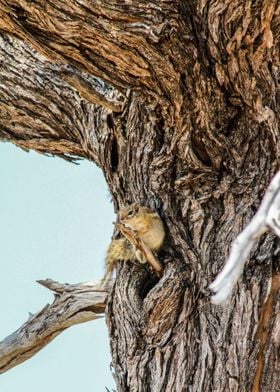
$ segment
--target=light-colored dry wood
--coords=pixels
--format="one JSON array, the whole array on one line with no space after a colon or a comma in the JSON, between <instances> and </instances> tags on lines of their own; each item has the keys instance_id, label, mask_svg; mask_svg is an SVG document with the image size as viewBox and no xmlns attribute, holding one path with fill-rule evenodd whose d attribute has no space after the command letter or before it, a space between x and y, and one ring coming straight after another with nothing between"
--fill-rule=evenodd
<instances>
[{"instance_id":1,"label":"light-colored dry wood","mask_svg":"<svg viewBox=\"0 0 280 392\"><path fill-rule=\"evenodd\" d=\"M244 265L255 242L270 228L280 237L280 172L278 172L272 180L268 188L261 204L257 212L250 222L233 242L231 251L228 259L224 267L214 281L210 286L210 289L216 293L211 299L214 304L221 304L227 299L240 276L243 270Z\"/></svg>"},{"instance_id":2,"label":"light-colored dry wood","mask_svg":"<svg viewBox=\"0 0 280 392\"><path fill-rule=\"evenodd\" d=\"M115 225L117 228L128 240L130 242L137 248L135 249L140 249L143 253L144 254L147 261L158 276L161 276L163 270L161 265L157 258L156 258L151 250L140 237L129 228L124 226L124 225L119 223Z\"/></svg>"},{"instance_id":3,"label":"light-colored dry wood","mask_svg":"<svg viewBox=\"0 0 280 392\"><path fill-rule=\"evenodd\" d=\"M35 315L30 315L29 319L16 331L0 342L0 373L3 373L30 358L66 329L73 325L78 324L99 318L104 312L110 287L102 288L97 284L89 282L78 284L62 284L47 278L38 282L51 290L55 293L55 298L53 303L47 305Z\"/></svg>"}]
</instances>

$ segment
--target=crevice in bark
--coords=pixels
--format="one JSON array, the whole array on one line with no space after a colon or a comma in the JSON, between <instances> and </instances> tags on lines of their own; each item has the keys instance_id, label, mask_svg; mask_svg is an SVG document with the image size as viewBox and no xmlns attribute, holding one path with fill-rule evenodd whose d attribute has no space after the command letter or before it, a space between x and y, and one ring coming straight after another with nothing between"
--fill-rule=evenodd
<instances>
[{"instance_id":1,"label":"crevice in bark","mask_svg":"<svg viewBox=\"0 0 280 392\"><path fill-rule=\"evenodd\" d=\"M111 161L111 169L114 174L117 171L119 162L119 158L118 145L116 137L113 135L111 143L111 155L110 153ZM107 120L108 122L108 117Z\"/></svg>"},{"instance_id":2,"label":"crevice in bark","mask_svg":"<svg viewBox=\"0 0 280 392\"><path fill-rule=\"evenodd\" d=\"M146 298L149 293L155 286L159 281L159 278L155 276L152 272L150 272L150 276L146 279L143 281L143 285L140 287L139 294L140 298L143 300Z\"/></svg>"}]
</instances>

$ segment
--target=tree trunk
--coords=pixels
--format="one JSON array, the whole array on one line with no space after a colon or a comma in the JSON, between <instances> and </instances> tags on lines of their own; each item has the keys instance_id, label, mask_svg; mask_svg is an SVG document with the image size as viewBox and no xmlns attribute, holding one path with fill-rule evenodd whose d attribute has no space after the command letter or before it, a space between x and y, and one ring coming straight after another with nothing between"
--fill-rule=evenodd
<instances>
[{"instance_id":1,"label":"tree trunk","mask_svg":"<svg viewBox=\"0 0 280 392\"><path fill-rule=\"evenodd\" d=\"M274 235L264 235L254 248L241 279L226 307L217 307L210 303L208 286L221 268L229 253L231 242L250 220L257 208L271 178L279 166L279 4L274 0L240 1L125 1L82 2L44 1L0 0L0 28L3 33L0 39L0 139L14 143L23 148L61 156L72 161L77 157L90 159L102 168L110 190L116 211L127 203L138 202L157 210L166 224L167 237L159 258L164 267L163 277L159 279L142 267L128 263L119 265L115 284L107 305L107 318L116 383L119 391L194 391L278 391L280 383L279 242Z\"/></svg>"}]
</instances>

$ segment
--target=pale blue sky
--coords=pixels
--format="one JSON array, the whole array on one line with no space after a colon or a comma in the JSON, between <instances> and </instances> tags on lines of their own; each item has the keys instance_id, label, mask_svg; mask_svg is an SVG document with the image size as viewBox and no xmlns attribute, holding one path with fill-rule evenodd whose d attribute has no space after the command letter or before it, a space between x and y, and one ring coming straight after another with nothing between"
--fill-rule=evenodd
<instances>
[{"instance_id":1,"label":"pale blue sky","mask_svg":"<svg viewBox=\"0 0 280 392\"><path fill-rule=\"evenodd\" d=\"M48 157L32 152L28 153L8 143L0 143L0 241L1 263L0 305L1 309L0 340L13 332L28 319L28 312L34 313L53 300L52 293L35 282L39 279L51 278L61 282L76 283L89 280L97 280L102 277L104 270L104 257L113 229L112 222L115 218L109 194L102 173L94 164L82 160L78 166L57 158ZM97 392L105 391L105 387L114 388L114 382L110 372L110 354L106 326L103 319L72 327L65 331L31 359L0 376L0 392L37 392L62 391L75 392L82 390Z\"/></svg>"}]
</instances>

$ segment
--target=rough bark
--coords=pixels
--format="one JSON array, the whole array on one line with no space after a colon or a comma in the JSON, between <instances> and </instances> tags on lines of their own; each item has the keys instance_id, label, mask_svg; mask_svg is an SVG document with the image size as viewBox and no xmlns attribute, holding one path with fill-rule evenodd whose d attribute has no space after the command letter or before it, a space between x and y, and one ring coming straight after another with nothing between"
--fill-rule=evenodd
<instances>
[{"instance_id":1,"label":"rough bark","mask_svg":"<svg viewBox=\"0 0 280 392\"><path fill-rule=\"evenodd\" d=\"M225 261L232 241L254 214L269 182L279 165L279 3L275 0L240 1L101 1L48 1L0 1L0 28L4 33L1 40L0 138L23 147L72 159L76 156L93 160L102 168L113 198L115 210L130 202L139 202L156 209L164 220L168 236L159 258L164 267L163 276L159 279L137 266L128 264L120 266L107 309L107 317L115 376L119 391L277 391L280 383L279 352L279 294L278 289L279 243L272 234L262 237L253 248L244 274L226 307L222 308L211 305L207 288ZM5 33L15 35L26 43L19 42Z\"/></svg>"}]
</instances>

